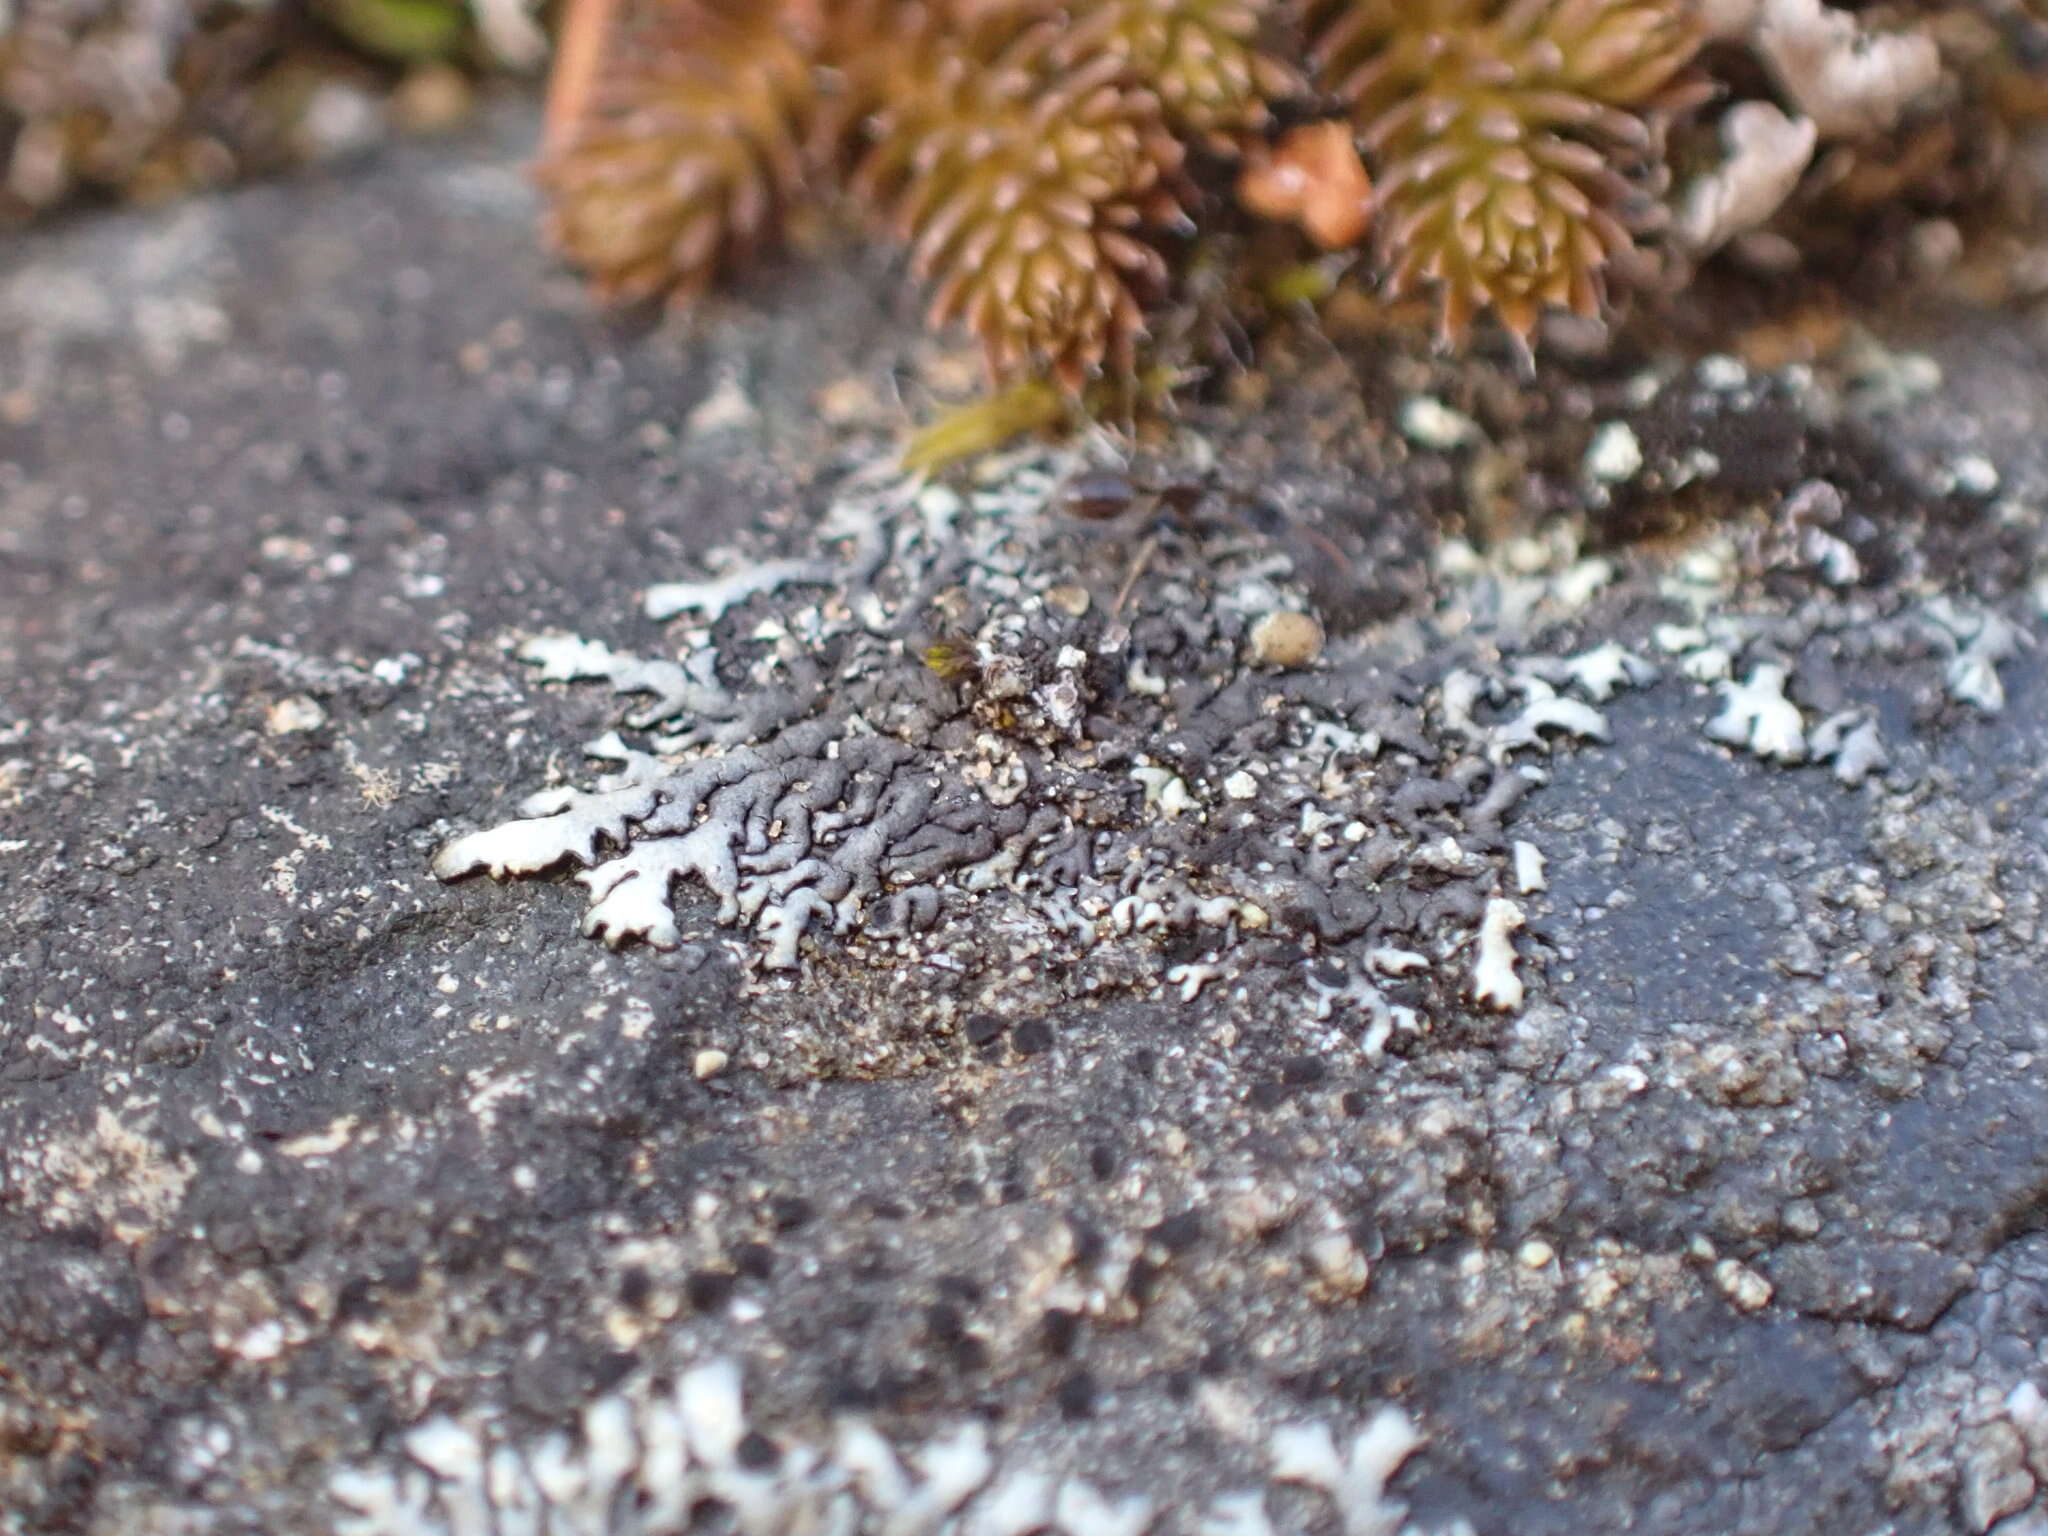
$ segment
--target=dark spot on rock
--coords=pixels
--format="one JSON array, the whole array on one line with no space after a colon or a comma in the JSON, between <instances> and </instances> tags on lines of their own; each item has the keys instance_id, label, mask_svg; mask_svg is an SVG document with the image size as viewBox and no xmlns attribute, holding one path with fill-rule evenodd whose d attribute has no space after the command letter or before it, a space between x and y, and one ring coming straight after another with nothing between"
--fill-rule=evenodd
<instances>
[{"instance_id":1,"label":"dark spot on rock","mask_svg":"<svg viewBox=\"0 0 2048 1536\"><path fill-rule=\"evenodd\" d=\"M1284 1103L1294 1091L1292 1086L1283 1081L1266 1079L1252 1085L1247 1095L1248 1101L1253 1108L1261 1111L1273 1109Z\"/></svg>"},{"instance_id":2,"label":"dark spot on rock","mask_svg":"<svg viewBox=\"0 0 2048 1536\"><path fill-rule=\"evenodd\" d=\"M846 1377L829 1382L824 1395L828 1404L835 1412L864 1413L881 1406L881 1395L875 1387L852 1377Z\"/></svg>"},{"instance_id":3,"label":"dark spot on rock","mask_svg":"<svg viewBox=\"0 0 2048 1536\"><path fill-rule=\"evenodd\" d=\"M1045 1353L1056 1358L1064 1358L1070 1353L1079 1336L1082 1315L1069 1309L1053 1308L1043 1314L1039 1327L1040 1343Z\"/></svg>"},{"instance_id":4,"label":"dark spot on rock","mask_svg":"<svg viewBox=\"0 0 2048 1536\"><path fill-rule=\"evenodd\" d=\"M1061 1381L1056 1392L1056 1399L1064 1417L1070 1420L1087 1419L1093 1416L1097 1391L1094 1377L1086 1370L1074 1372Z\"/></svg>"},{"instance_id":5,"label":"dark spot on rock","mask_svg":"<svg viewBox=\"0 0 2048 1536\"><path fill-rule=\"evenodd\" d=\"M1170 1253L1179 1254L1186 1252L1200 1239L1204 1228L1198 1211L1188 1210L1167 1218L1155 1225L1148 1234L1149 1238Z\"/></svg>"},{"instance_id":6,"label":"dark spot on rock","mask_svg":"<svg viewBox=\"0 0 2048 1536\"><path fill-rule=\"evenodd\" d=\"M637 1310L645 1305L653 1290L652 1278L647 1270L640 1266L630 1266L621 1274L618 1291L619 1299L624 1306Z\"/></svg>"},{"instance_id":7,"label":"dark spot on rock","mask_svg":"<svg viewBox=\"0 0 2048 1536\"><path fill-rule=\"evenodd\" d=\"M1311 1055L1296 1055L1282 1058L1280 1065L1282 1082L1294 1085L1306 1085L1322 1082L1328 1069L1322 1057Z\"/></svg>"},{"instance_id":8,"label":"dark spot on rock","mask_svg":"<svg viewBox=\"0 0 2048 1536\"><path fill-rule=\"evenodd\" d=\"M735 1458L744 1469L757 1472L771 1472L781 1464L782 1452L773 1440L756 1430L749 1430L741 1439L735 1450Z\"/></svg>"},{"instance_id":9,"label":"dark spot on rock","mask_svg":"<svg viewBox=\"0 0 2048 1536\"><path fill-rule=\"evenodd\" d=\"M799 1196L779 1196L770 1203L770 1218L778 1233L798 1230L810 1223L815 1216L815 1208L809 1200Z\"/></svg>"},{"instance_id":10,"label":"dark spot on rock","mask_svg":"<svg viewBox=\"0 0 2048 1536\"><path fill-rule=\"evenodd\" d=\"M969 1043L977 1048L986 1046L998 1040L1005 1033L1007 1025L999 1015L989 1012L978 1012L970 1015L965 1022L964 1030Z\"/></svg>"},{"instance_id":11,"label":"dark spot on rock","mask_svg":"<svg viewBox=\"0 0 2048 1536\"><path fill-rule=\"evenodd\" d=\"M739 1274L752 1279L767 1280L773 1273L775 1261L773 1250L767 1245L756 1241L738 1244L733 1251L734 1264Z\"/></svg>"},{"instance_id":12,"label":"dark spot on rock","mask_svg":"<svg viewBox=\"0 0 2048 1536\"><path fill-rule=\"evenodd\" d=\"M736 1283L736 1277L732 1272L723 1270L700 1269L690 1273L685 1282L685 1293L693 1308L699 1312L709 1313L723 1308L730 1299Z\"/></svg>"},{"instance_id":13,"label":"dark spot on rock","mask_svg":"<svg viewBox=\"0 0 2048 1536\"><path fill-rule=\"evenodd\" d=\"M419 1288L424 1278L424 1261L417 1255L401 1255L384 1268L376 1278L380 1288L394 1295L410 1294Z\"/></svg>"},{"instance_id":14,"label":"dark spot on rock","mask_svg":"<svg viewBox=\"0 0 2048 1536\"><path fill-rule=\"evenodd\" d=\"M367 1276L355 1276L344 1282L337 1292L334 1307L334 1319L337 1324L369 1320L377 1312L377 1304L374 1296L375 1282Z\"/></svg>"},{"instance_id":15,"label":"dark spot on rock","mask_svg":"<svg viewBox=\"0 0 2048 1536\"><path fill-rule=\"evenodd\" d=\"M1141 1307L1149 1303L1156 1294L1165 1267L1142 1256L1132 1261L1125 1285L1125 1295Z\"/></svg>"},{"instance_id":16,"label":"dark spot on rock","mask_svg":"<svg viewBox=\"0 0 2048 1536\"><path fill-rule=\"evenodd\" d=\"M1097 1262L1103 1254L1106 1244L1101 1232L1090 1222L1080 1215L1070 1213L1067 1220L1073 1244L1073 1265L1085 1268Z\"/></svg>"},{"instance_id":17,"label":"dark spot on rock","mask_svg":"<svg viewBox=\"0 0 2048 1536\"><path fill-rule=\"evenodd\" d=\"M1106 1182L1116 1174L1119 1164L1119 1159L1114 1149L1105 1144L1097 1142L1090 1147L1087 1154L1090 1171L1097 1180Z\"/></svg>"},{"instance_id":18,"label":"dark spot on rock","mask_svg":"<svg viewBox=\"0 0 2048 1536\"><path fill-rule=\"evenodd\" d=\"M1043 1018L1031 1018L1018 1025L1013 1034L1013 1046L1020 1056L1028 1057L1043 1053L1053 1047L1054 1033L1051 1023Z\"/></svg>"}]
</instances>

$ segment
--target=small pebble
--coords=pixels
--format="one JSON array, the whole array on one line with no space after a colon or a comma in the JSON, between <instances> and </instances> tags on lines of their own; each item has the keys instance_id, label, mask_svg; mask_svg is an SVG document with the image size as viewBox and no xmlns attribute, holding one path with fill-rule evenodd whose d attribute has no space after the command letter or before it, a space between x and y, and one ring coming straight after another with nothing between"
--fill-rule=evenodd
<instances>
[{"instance_id":1,"label":"small pebble","mask_svg":"<svg viewBox=\"0 0 2048 1536\"><path fill-rule=\"evenodd\" d=\"M325 712L316 701L306 695L291 695L272 705L266 715L266 728L271 735L304 733L318 729L326 720Z\"/></svg>"},{"instance_id":2,"label":"small pebble","mask_svg":"<svg viewBox=\"0 0 2048 1536\"><path fill-rule=\"evenodd\" d=\"M729 1064L729 1054L723 1050L715 1048L708 1048L697 1051L693 1060L693 1074L699 1080L707 1080L720 1074Z\"/></svg>"},{"instance_id":3,"label":"small pebble","mask_svg":"<svg viewBox=\"0 0 2048 1536\"><path fill-rule=\"evenodd\" d=\"M1045 604L1069 618L1080 618L1087 613L1091 605L1091 596L1086 588L1078 585L1060 585L1048 589L1044 595Z\"/></svg>"},{"instance_id":4,"label":"small pebble","mask_svg":"<svg viewBox=\"0 0 2048 1536\"><path fill-rule=\"evenodd\" d=\"M1313 615L1290 611L1279 611L1265 615L1254 624L1250 633L1251 660L1258 665L1289 669L1305 667L1317 659L1324 646L1324 634L1321 624Z\"/></svg>"},{"instance_id":5,"label":"small pebble","mask_svg":"<svg viewBox=\"0 0 2048 1536\"><path fill-rule=\"evenodd\" d=\"M470 118L476 105L476 93L461 71L443 62L418 66L405 77L393 94L389 107L396 122L406 131L425 134L447 132Z\"/></svg>"}]
</instances>

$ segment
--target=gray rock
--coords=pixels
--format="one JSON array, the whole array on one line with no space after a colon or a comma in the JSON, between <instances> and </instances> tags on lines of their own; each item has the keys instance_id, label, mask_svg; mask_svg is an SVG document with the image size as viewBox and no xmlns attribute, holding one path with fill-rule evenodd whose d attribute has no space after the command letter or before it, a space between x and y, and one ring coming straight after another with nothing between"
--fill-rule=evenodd
<instances>
[{"instance_id":1,"label":"gray rock","mask_svg":"<svg viewBox=\"0 0 2048 1536\"><path fill-rule=\"evenodd\" d=\"M1162 540L1130 602L1138 684L1106 625L1130 558L1019 510L1012 535L978 502L1047 470L1041 456L963 486L949 539L890 502L880 555L822 522L890 447L886 430L822 421L811 397L849 375L886 389L924 344L859 270L785 272L646 336L596 316L532 245L517 116L482 143L402 151L356 175L56 228L11 247L6 292L77 296L0 315L0 373L17 380L0 445L0 1296L0 1531L469 1530L549 1509L565 1528L627 1530L679 1490L745 1512L967 1510L983 1527L1431 1530L1929 1533L2033 1519L2048 1254L2042 1242L2048 689L2025 589L2041 554L2043 341L2027 327L1958 322L1939 344L1944 393L1901 421L1757 379L1740 402L1678 381L1646 405L1574 380L1643 450L1612 515L1641 516L1664 468L1715 459L1744 506L1835 480L1861 585L1749 572L1738 540L1674 589L1658 554L1434 559L1429 458L1311 451L1288 397L1254 421L1191 407L1246 499ZM730 889L676 886L643 945L582 937L583 894L556 880L436 879L434 853L584 785L582 745L619 732L605 764L677 808L676 773L699 773L705 810L591 819L581 856L640 862L716 823L733 862ZM1875 723L1855 777L1711 742L1712 672L1560 660L1655 654L1657 626L1683 622L1805 720ZM924 614L951 590L1015 677L983 700L923 668ZM1307 671L1247 675L1237 658L1257 614L1315 606L1330 644ZM1515 894L1519 1012L1479 1008L1467 990L1487 901ZM669 630L640 610L649 584L716 582L721 551L804 579L693 598ZM1969 451L1998 467L1999 515L1943 501L1931 471ZM819 790L857 706L877 763ZM780 882L796 929L753 927L746 881ZM1541 852L1544 889L1513 891L1514 842ZM716 432L678 432L697 405L737 386ZM1929 632L1930 590L1976 627ZM1105 587L1088 605L1037 600L1081 581ZM526 655L547 634L603 647Z\"/></svg>"}]
</instances>

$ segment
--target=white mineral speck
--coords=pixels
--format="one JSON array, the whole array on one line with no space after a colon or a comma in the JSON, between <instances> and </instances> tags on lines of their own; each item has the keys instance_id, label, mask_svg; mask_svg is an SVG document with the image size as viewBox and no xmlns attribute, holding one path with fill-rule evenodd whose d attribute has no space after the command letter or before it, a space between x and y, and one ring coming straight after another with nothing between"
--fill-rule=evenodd
<instances>
[{"instance_id":1,"label":"white mineral speck","mask_svg":"<svg viewBox=\"0 0 2048 1536\"><path fill-rule=\"evenodd\" d=\"M1763 1276L1734 1259L1722 1259L1716 1264L1713 1272L1716 1285L1739 1310L1756 1311L1767 1305L1774 1291Z\"/></svg>"},{"instance_id":2,"label":"white mineral speck","mask_svg":"<svg viewBox=\"0 0 2048 1536\"><path fill-rule=\"evenodd\" d=\"M1739 390L1749 382L1749 370L1738 358L1725 354L1713 354L1702 359L1696 368L1696 375L1702 387L1724 393Z\"/></svg>"},{"instance_id":3,"label":"white mineral speck","mask_svg":"<svg viewBox=\"0 0 2048 1536\"><path fill-rule=\"evenodd\" d=\"M323 708L313 699L304 695L292 695L277 701L268 711L266 717L266 730L273 735L304 733L317 729L327 720Z\"/></svg>"},{"instance_id":4,"label":"white mineral speck","mask_svg":"<svg viewBox=\"0 0 2048 1536\"><path fill-rule=\"evenodd\" d=\"M1545 886L1545 860L1540 850L1532 843L1525 840L1516 840L1513 851L1516 883L1519 894L1527 894L1543 890Z\"/></svg>"},{"instance_id":5,"label":"white mineral speck","mask_svg":"<svg viewBox=\"0 0 2048 1536\"><path fill-rule=\"evenodd\" d=\"M233 1353L246 1360L260 1362L275 1359L282 1351L285 1338L283 1326L279 1321L272 1319L258 1324L240 1336L233 1346Z\"/></svg>"},{"instance_id":6,"label":"white mineral speck","mask_svg":"<svg viewBox=\"0 0 2048 1536\"><path fill-rule=\"evenodd\" d=\"M1448 406L1432 396L1413 396L1406 401L1401 410L1399 424L1403 435L1419 446L1436 451L1450 450L1477 440L1481 434L1477 423L1469 416Z\"/></svg>"},{"instance_id":7,"label":"white mineral speck","mask_svg":"<svg viewBox=\"0 0 2048 1536\"><path fill-rule=\"evenodd\" d=\"M1586 451L1583 467L1588 478L1604 484L1617 484L1632 479L1644 466L1644 455L1636 434L1626 422L1607 422L1597 429Z\"/></svg>"},{"instance_id":8,"label":"white mineral speck","mask_svg":"<svg viewBox=\"0 0 2048 1536\"><path fill-rule=\"evenodd\" d=\"M1244 770L1239 770L1225 779L1223 787L1227 796L1233 800L1247 801L1256 797L1259 786L1256 777Z\"/></svg>"},{"instance_id":9,"label":"white mineral speck","mask_svg":"<svg viewBox=\"0 0 2048 1536\"><path fill-rule=\"evenodd\" d=\"M1971 454L1957 458L1950 467L1956 489L1966 495L1979 498L1989 497L1996 492L2000 484L2000 473L1992 461L1982 455Z\"/></svg>"},{"instance_id":10,"label":"white mineral speck","mask_svg":"<svg viewBox=\"0 0 2048 1536\"><path fill-rule=\"evenodd\" d=\"M728 1066L730 1058L727 1052L714 1048L706 1048L695 1053L692 1066L694 1076L700 1080L707 1080L720 1074Z\"/></svg>"},{"instance_id":11,"label":"white mineral speck","mask_svg":"<svg viewBox=\"0 0 2048 1536\"><path fill-rule=\"evenodd\" d=\"M714 389L690 411L686 419L685 430L690 437L699 437L752 424L758 417L758 409L736 377L729 375L720 380Z\"/></svg>"},{"instance_id":12,"label":"white mineral speck","mask_svg":"<svg viewBox=\"0 0 2048 1536\"><path fill-rule=\"evenodd\" d=\"M1371 1269L1369 1261L1347 1232L1340 1230L1317 1238L1308 1245L1305 1256L1317 1282L1311 1289L1316 1295L1332 1298L1351 1298L1363 1294L1370 1282Z\"/></svg>"}]
</instances>

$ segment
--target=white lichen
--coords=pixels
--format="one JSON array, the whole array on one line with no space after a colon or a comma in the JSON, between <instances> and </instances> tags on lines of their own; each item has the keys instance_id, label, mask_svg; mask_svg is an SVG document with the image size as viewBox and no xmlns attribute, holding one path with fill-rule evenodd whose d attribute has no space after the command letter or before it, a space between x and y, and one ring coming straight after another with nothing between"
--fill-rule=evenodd
<instances>
[{"instance_id":1,"label":"white lichen","mask_svg":"<svg viewBox=\"0 0 2048 1536\"><path fill-rule=\"evenodd\" d=\"M841 574L840 568L827 560L773 560L742 568L726 576L699 581L662 583L649 586L642 604L647 617L660 622L688 613L709 624L723 618L731 609L755 597L793 585L831 585Z\"/></svg>"},{"instance_id":2,"label":"white lichen","mask_svg":"<svg viewBox=\"0 0 2048 1536\"><path fill-rule=\"evenodd\" d=\"M1963 605L1943 596L1928 604L1929 632L1951 655L1944 677L1950 695L1985 714L1999 714L2004 708L2006 695L1997 667L2017 653L2026 636L2016 625L1994 611Z\"/></svg>"},{"instance_id":3,"label":"white lichen","mask_svg":"<svg viewBox=\"0 0 2048 1536\"><path fill-rule=\"evenodd\" d=\"M1762 758L1788 763L1803 761L1807 753L1804 721L1797 707L1782 692L1789 675L1785 666L1763 662L1754 667L1743 683L1724 682L1719 685L1724 707L1704 728L1704 734L1716 742L1745 749Z\"/></svg>"},{"instance_id":4,"label":"white lichen","mask_svg":"<svg viewBox=\"0 0 2048 1536\"><path fill-rule=\"evenodd\" d=\"M1522 1006L1526 988L1516 972L1517 955L1510 935L1525 923L1525 915L1521 907L1512 901L1496 897L1487 902L1476 947L1472 978L1472 995L1478 1002L1504 1012L1514 1012Z\"/></svg>"},{"instance_id":5,"label":"white lichen","mask_svg":"<svg viewBox=\"0 0 2048 1536\"><path fill-rule=\"evenodd\" d=\"M1517 680L1528 701L1515 717L1492 728L1489 752L1496 762L1504 762L1516 750L1531 749L1550 751L1552 734L1603 742L1609 739L1609 729L1604 715L1587 703L1560 695L1551 685L1532 675Z\"/></svg>"},{"instance_id":6,"label":"white lichen","mask_svg":"<svg viewBox=\"0 0 2048 1536\"><path fill-rule=\"evenodd\" d=\"M1812 760L1832 762L1834 775L1841 783L1854 787L1889 764L1889 755L1880 735L1874 717L1865 709L1852 709L1827 717L1811 734L1807 745Z\"/></svg>"},{"instance_id":7,"label":"white lichen","mask_svg":"<svg viewBox=\"0 0 2048 1536\"><path fill-rule=\"evenodd\" d=\"M718 1359L690 1369L665 1393L642 1376L586 1405L576 1431L523 1440L501 1437L490 1423L435 1416L405 1433L394 1461L340 1470L328 1482L338 1536L464 1536L485 1532L546 1531L558 1536L652 1536L704 1526L771 1536L832 1532L842 1536L1141 1536L1161 1527L1243 1532L1272 1529L1263 1487L1193 1501L1177 1488L1106 1491L1087 1479L1012 1456L991 1442L987 1425L973 1418L938 1432L904 1456L871 1421L848 1416L820 1443L776 1433L772 1460L749 1462L745 1446L760 1430L746 1406L738 1364ZM1295 1425L1273 1432L1268 1449L1271 1483L1301 1486L1319 1495L1345 1536L1395 1536L1406 1514L1386 1485L1423 1441L1405 1414L1382 1407L1340 1454L1327 1424Z\"/></svg>"},{"instance_id":8,"label":"white lichen","mask_svg":"<svg viewBox=\"0 0 2048 1536\"><path fill-rule=\"evenodd\" d=\"M1398 1536L1408 1514L1405 1504L1387 1496L1387 1486L1402 1464L1424 1444L1426 1439L1401 1409L1383 1406L1341 1456L1329 1425L1319 1422L1286 1426L1274 1432L1269 1446L1275 1479L1314 1487L1328 1495L1337 1508L1344 1536Z\"/></svg>"},{"instance_id":9,"label":"white lichen","mask_svg":"<svg viewBox=\"0 0 2048 1536\"><path fill-rule=\"evenodd\" d=\"M1655 665L1617 642L1610 642L1566 659L1561 668L1564 678L1579 688L1595 703L1605 702L1621 689L1645 687L1655 682L1659 674Z\"/></svg>"},{"instance_id":10,"label":"white lichen","mask_svg":"<svg viewBox=\"0 0 2048 1536\"><path fill-rule=\"evenodd\" d=\"M1720 166L1688 183L1678 203L1672 229L1690 251L1701 258L1770 221L1792 194L1811 161L1818 142L1818 128L1811 118L1788 116L1777 104L1763 100L1738 103L1725 114L1720 129L1725 158Z\"/></svg>"}]
</instances>

